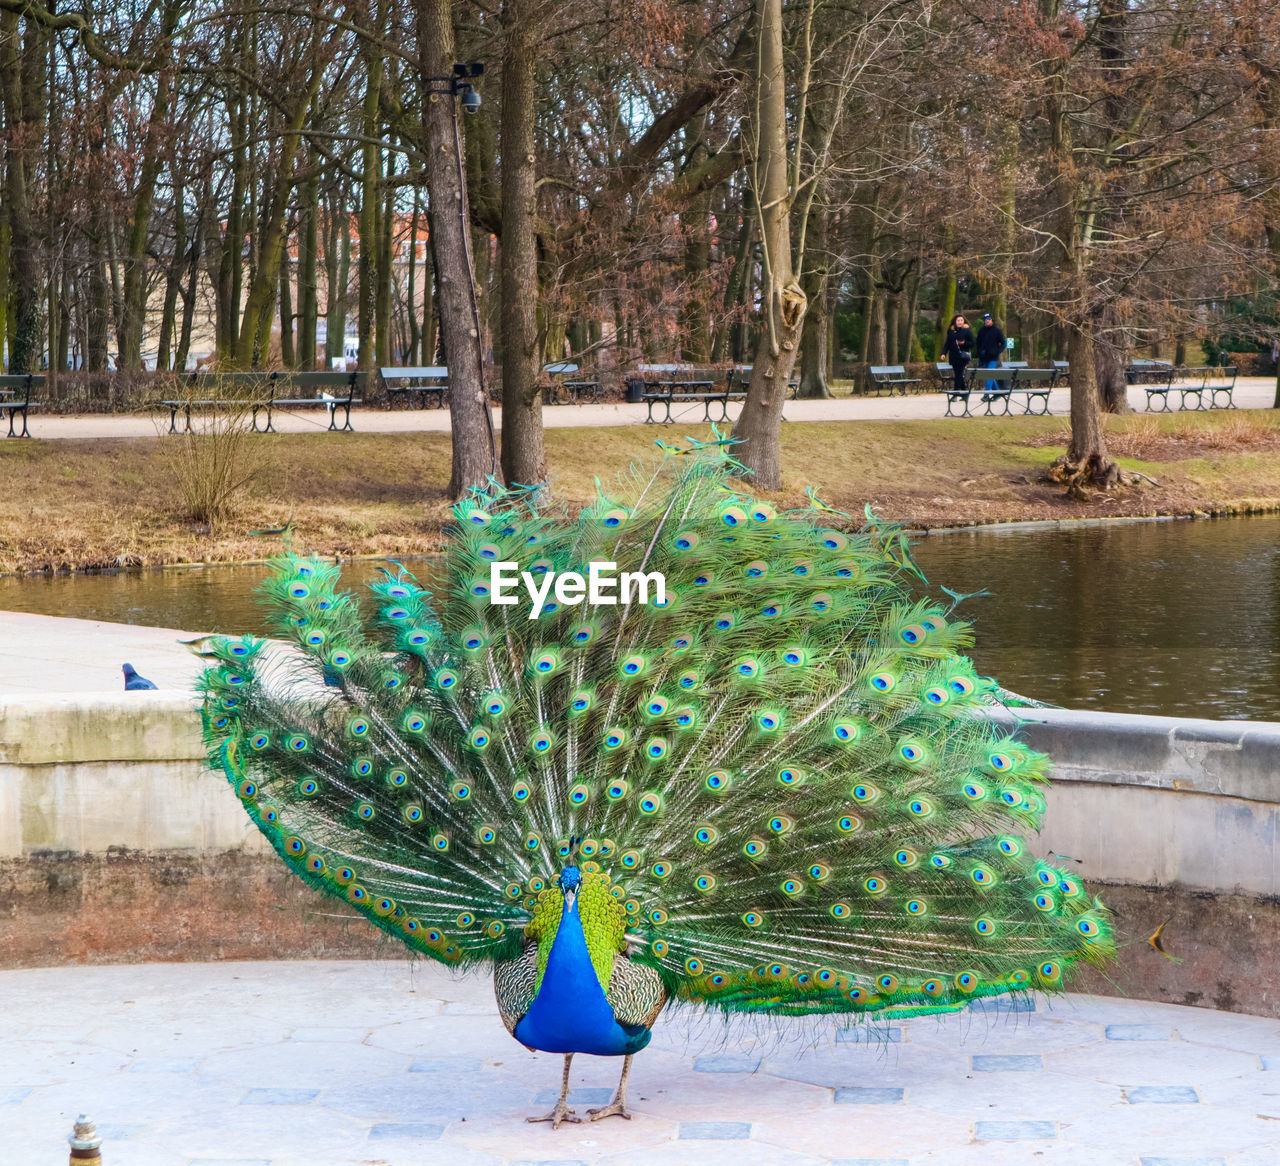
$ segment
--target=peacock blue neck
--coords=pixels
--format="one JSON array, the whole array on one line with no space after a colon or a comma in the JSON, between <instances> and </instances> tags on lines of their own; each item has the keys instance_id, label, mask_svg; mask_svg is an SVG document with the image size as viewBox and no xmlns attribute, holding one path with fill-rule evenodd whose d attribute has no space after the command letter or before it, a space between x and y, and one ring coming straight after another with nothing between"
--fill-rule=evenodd
<instances>
[{"instance_id":1,"label":"peacock blue neck","mask_svg":"<svg viewBox=\"0 0 1280 1166\"><path fill-rule=\"evenodd\" d=\"M644 1027L618 1024L590 959L575 894L566 894L560 922L538 992L529 1010L514 1029L515 1038L528 1047L552 1053L582 1053L596 1055L625 1055L639 1050L648 1043L651 1034Z\"/></svg>"}]
</instances>

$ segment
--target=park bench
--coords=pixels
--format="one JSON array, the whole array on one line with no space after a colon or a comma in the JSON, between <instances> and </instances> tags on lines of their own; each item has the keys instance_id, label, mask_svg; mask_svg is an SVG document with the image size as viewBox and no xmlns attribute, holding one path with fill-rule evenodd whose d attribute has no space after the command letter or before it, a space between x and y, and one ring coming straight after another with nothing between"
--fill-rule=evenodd
<instances>
[{"instance_id":1,"label":"park bench","mask_svg":"<svg viewBox=\"0 0 1280 1166\"><path fill-rule=\"evenodd\" d=\"M949 362L935 362L934 367L941 383L941 391L945 394L947 404L945 416L972 416L969 407L969 397L973 382L972 361L964 374L965 389L960 390L955 387L953 369ZM963 406L963 411L957 415L952 409L958 404Z\"/></svg>"},{"instance_id":2,"label":"park bench","mask_svg":"<svg viewBox=\"0 0 1280 1166\"><path fill-rule=\"evenodd\" d=\"M601 383L595 380L566 380L568 375L580 372L580 367L577 363L567 362L556 362L544 366L544 372L553 377L553 384L546 396L547 404L581 403L584 397L589 397L591 401L598 402L601 398Z\"/></svg>"},{"instance_id":3,"label":"park bench","mask_svg":"<svg viewBox=\"0 0 1280 1166\"><path fill-rule=\"evenodd\" d=\"M912 386L918 386L921 382L919 378L907 378L904 365L869 366L868 393L883 394L892 396L895 392L905 397Z\"/></svg>"},{"instance_id":4,"label":"park bench","mask_svg":"<svg viewBox=\"0 0 1280 1166\"><path fill-rule=\"evenodd\" d=\"M448 387L448 368L444 366L409 366L403 367L384 367L379 369L379 377L390 401L398 395L418 394L420 408L428 408L428 401L434 401L436 407L444 408Z\"/></svg>"},{"instance_id":5,"label":"park bench","mask_svg":"<svg viewBox=\"0 0 1280 1166\"><path fill-rule=\"evenodd\" d=\"M44 403L32 399L33 392L44 387L46 378L41 374L15 374L0 376L0 417L8 414L8 437L30 437L28 426L28 412L33 409L39 410ZM21 432L15 432L15 422L21 416Z\"/></svg>"},{"instance_id":6,"label":"park bench","mask_svg":"<svg viewBox=\"0 0 1280 1166\"><path fill-rule=\"evenodd\" d=\"M1069 362L1062 360L1053 360L1052 365L1053 369L1057 375L1054 386L1069 384Z\"/></svg>"},{"instance_id":7,"label":"park bench","mask_svg":"<svg viewBox=\"0 0 1280 1166\"><path fill-rule=\"evenodd\" d=\"M1160 369L1146 368L1135 374L1131 368L1127 373L1126 378L1129 384L1138 385L1147 393L1147 411L1173 412L1169 402L1170 393L1179 391L1179 386L1174 385L1175 369L1167 365ZM1156 399L1161 402L1160 408L1153 408L1153 403ZM1140 374L1144 379L1140 382L1133 378ZM1185 407L1186 393L1182 398L1182 406Z\"/></svg>"},{"instance_id":8,"label":"park bench","mask_svg":"<svg viewBox=\"0 0 1280 1166\"><path fill-rule=\"evenodd\" d=\"M1169 362L1144 359L1136 359L1131 361L1126 369L1126 379L1128 384L1133 385L1159 384L1167 382L1173 371L1173 367Z\"/></svg>"},{"instance_id":9,"label":"park bench","mask_svg":"<svg viewBox=\"0 0 1280 1166\"><path fill-rule=\"evenodd\" d=\"M1182 393L1184 405L1187 397L1194 395L1197 401L1196 408L1236 408L1232 399L1238 371L1235 366L1218 366L1208 367L1184 367L1176 370L1173 387ZM1219 404L1219 396L1225 397L1225 404Z\"/></svg>"},{"instance_id":10,"label":"park bench","mask_svg":"<svg viewBox=\"0 0 1280 1166\"><path fill-rule=\"evenodd\" d=\"M274 374L270 383L271 392L266 402L253 408L253 424L256 431L258 411L265 410L266 424L262 432L275 432L272 422L272 411L278 408L299 408L321 406L327 408L329 419L328 430L353 432L350 417L351 405L364 403L354 395L358 388L364 384L365 373L357 371L347 372L299 373L283 372ZM279 397L275 395L278 389L282 391L314 389L319 391L314 397ZM343 426L337 426L336 417L339 408L345 413ZM330 394L329 389L338 390Z\"/></svg>"},{"instance_id":11,"label":"park bench","mask_svg":"<svg viewBox=\"0 0 1280 1166\"><path fill-rule=\"evenodd\" d=\"M1180 397L1180 408L1186 410L1188 399L1194 399L1193 410L1220 408L1235 408L1232 398L1238 371L1234 366L1170 368L1166 380L1157 385L1143 385L1147 393L1149 411L1172 412L1169 402L1170 394L1177 392ZM1152 403L1156 398L1162 401L1161 409L1152 409ZM1219 404L1219 396L1225 397L1225 404Z\"/></svg>"},{"instance_id":12,"label":"park bench","mask_svg":"<svg viewBox=\"0 0 1280 1166\"><path fill-rule=\"evenodd\" d=\"M648 406L647 423L671 424L674 419L671 412L673 404L687 403L695 405L702 404L704 412L704 421L723 420L727 418L728 388L716 392L714 380L690 379L659 381L648 389L642 398ZM666 415L660 419L654 417L653 411L656 405L662 405ZM711 407L718 403L721 407L721 415L717 418L711 417Z\"/></svg>"},{"instance_id":13,"label":"park bench","mask_svg":"<svg viewBox=\"0 0 1280 1166\"><path fill-rule=\"evenodd\" d=\"M221 409L232 407L248 407L251 412L251 426L255 432L274 433L273 411L280 408L325 407L328 411L330 431L353 431L350 419L351 405L363 403L354 395L366 375L361 372L302 373L286 371L258 373L192 373L188 379L189 391L184 397L161 401L171 412L169 433L177 433L176 416L180 410L185 418L184 432L192 432L191 413L194 408ZM304 397L287 397L278 394L307 389L319 390L319 395ZM214 391L201 394L204 384L213 381ZM344 423L339 427L335 417L340 409L344 412ZM265 414L265 426L259 429L259 414ZM328 389L345 390L345 394L329 393Z\"/></svg>"},{"instance_id":14,"label":"park bench","mask_svg":"<svg viewBox=\"0 0 1280 1166\"><path fill-rule=\"evenodd\" d=\"M1015 376L1011 389L1011 394L1024 395L1023 415L1049 415L1049 395L1058 378L1058 372L1055 368L1043 369L1029 369L1025 363L1004 366L1014 370Z\"/></svg>"},{"instance_id":15,"label":"park bench","mask_svg":"<svg viewBox=\"0 0 1280 1166\"><path fill-rule=\"evenodd\" d=\"M1239 369L1235 366L1216 366L1206 371L1205 381L1202 391L1210 394L1210 408L1236 408L1232 398ZM1220 405L1218 399L1219 395L1225 395L1226 405Z\"/></svg>"}]
</instances>

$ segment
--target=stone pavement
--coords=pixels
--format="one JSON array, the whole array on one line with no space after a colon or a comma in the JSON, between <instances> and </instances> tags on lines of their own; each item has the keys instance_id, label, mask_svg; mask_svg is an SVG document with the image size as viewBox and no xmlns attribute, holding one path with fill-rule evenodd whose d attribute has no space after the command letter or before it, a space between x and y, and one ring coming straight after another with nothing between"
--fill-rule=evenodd
<instances>
[{"instance_id":1,"label":"stone pavement","mask_svg":"<svg viewBox=\"0 0 1280 1166\"><path fill-rule=\"evenodd\" d=\"M202 662L178 641L193 639L199 632L0 611L0 695L81 692L115 692L123 690L122 663L127 662L162 689L190 689Z\"/></svg>"},{"instance_id":2,"label":"stone pavement","mask_svg":"<svg viewBox=\"0 0 1280 1166\"><path fill-rule=\"evenodd\" d=\"M634 1118L552 1128L522 1121L549 1108L558 1086L561 1058L529 1053L505 1034L485 975L456 976L437 966L388 961L74 967L0 972L0 1160L9 1166L65 1163L65 1136L81 1110L97 1120L105 1166L836 1166L1272 1166L1280 1160L1280 1021L1169 1005L1075 996L947 1018L898 1020L876 1031L792 1021L782 1028L725 1025L695 1013L671 1013L659 1021L651 1047L636 1057L630 1092ZM574 1061L572 1102L580 1109L609 1100L621 1062L582 1056Z\"/></svg>"},{"instance_id":3,"label":"stone pavement","mask_svg":"<svg viewBox=\"0 0 1280 1166\"><path fill-rule=\"evenodd\" d=\"M790 401L784 415L793 421L856 420L917 420L943 417L946 403L939 392L904 397L850 397L844 394L830 401ZM168 417L155 414L64 416L37 414L32 421L32 434L38 438L87 438L152 437L167 431ZM640 404L610 403L544 407L543 417L546 428L627 426L644 423L647 406ZM357 432L449 432L448 409L357 410L352 410L352 424ZM1239 379L1234 397L1239 408L1271 408L1275 397L1275 377L1249 377ZM273 424L282 432L326 432L327 418L322 410L310 409L304 412L279 411ZM672 410L677 422L671 426L652 426L656 435L701 421L702 406ZM1064 417L1069 411L1069 390L1059 388L1050 394L1051 413ZM1130 388L1129 399L1135 411L1145 409L1145 394L1138 388ZM741 406L736 403L730 407L730 418L735 418ZM501 409L494 408L494 425L500 425ZM973 409L982 409L974 397Z\"/></svg>"}]
</instances>

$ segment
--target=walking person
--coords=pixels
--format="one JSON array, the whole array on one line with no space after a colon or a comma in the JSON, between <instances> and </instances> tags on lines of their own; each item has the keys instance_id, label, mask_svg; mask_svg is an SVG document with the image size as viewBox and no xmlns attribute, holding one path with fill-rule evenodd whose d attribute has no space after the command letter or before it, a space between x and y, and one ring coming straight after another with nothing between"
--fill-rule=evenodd
<instances>
[{"instance_id":1,"label":"walking person","mask_svg":"<svg viewBox=\"0 0 1280 1166\"><path fill-rule=\"evenodd\" d=\"M965 371L973 355L974 336L963 314L956 314L949 326L945 339L942 354L949 362L952 367L956 392L964 392L966 388L965 379Z\"/></svg>"},{"instance_id":2,"label":"walking person","mask_svg":"<svg viewBox=\"0 0 1280 1166\"><path fill-rule=\"evenodd\" d=\"M996 368L1005 350L1006 338L1000 326L993 321L993 316L989 312L982 315L983 322L976 336L975 347L976 358L981 368ZM999 388L998 382L989 379L985 384L984 401L990 401Z\"/></svg>"}]
</instances>

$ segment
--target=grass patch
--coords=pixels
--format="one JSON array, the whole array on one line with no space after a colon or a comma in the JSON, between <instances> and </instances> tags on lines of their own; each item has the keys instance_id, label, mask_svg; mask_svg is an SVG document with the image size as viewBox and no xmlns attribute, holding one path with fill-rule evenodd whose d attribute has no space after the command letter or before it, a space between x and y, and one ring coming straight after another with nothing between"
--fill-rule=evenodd
<instances>
[{"instance_id":1,"label":"grass patch","mask_svg":"<svg viewBox=\"0 0 1280 1166\"><path fill-rule=\"evenodd\" d=\"M0 572L50 570L257 559L275 552L278 540L251 537L249 531L294 521L300 545L329 555L408 554L437 550L448 515L449 440L446 434L321 434L258 435L264 465L238 495L238 511L213 529L193 519L166 461L175 447L164 438L0 442ZM1272 445L1280 440L1280 419L1263 410L1151 419L1145 416L1112 419L1115 452L1159 482L1080 503L1038 479L1066 442L1061 418L786 423L783 427L784 488L774 499L781 505L804 505L804 488L813 485L828 504L858 516L867 503L888 519L926 527L986 522L1205 511L1227 513L1280 507L1280 464ZM548 429L545 442L557 494L573 506L588 501L596 483L656 457L655 435L675 444L683 433L709 438L710 427Z\"/></svg>"}]
</instances>

